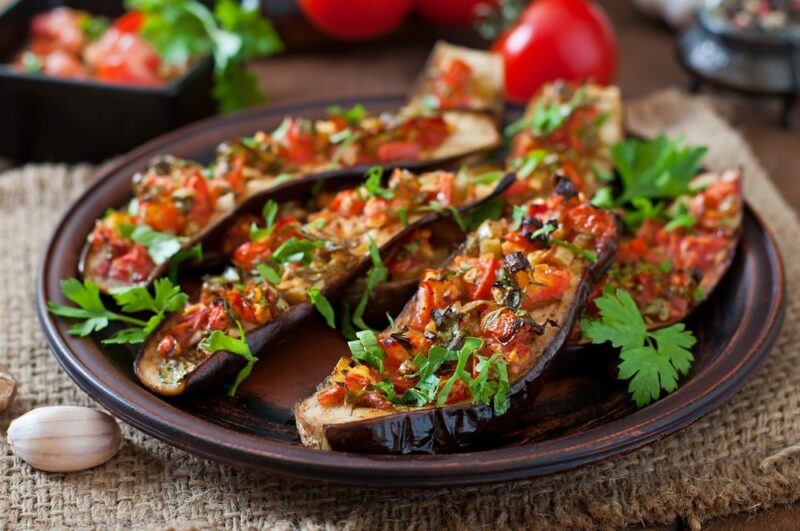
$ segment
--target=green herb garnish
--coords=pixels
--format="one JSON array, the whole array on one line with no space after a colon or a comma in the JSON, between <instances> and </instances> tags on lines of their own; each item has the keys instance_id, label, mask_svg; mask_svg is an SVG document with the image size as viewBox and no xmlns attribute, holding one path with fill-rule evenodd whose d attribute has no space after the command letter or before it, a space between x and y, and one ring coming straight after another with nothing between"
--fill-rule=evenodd
<instances>
[{"instance_id":1,"label":"green herb garnish","mask_svg":"<svg viewBox=\"0 0 800 531\"><path fill-rule=\"evenodd\" d=\"M245 333L241 324L237 319L236 323L239 330L240 336L236 338L227 335L223 332L218 330L213 331L202 343L199 347L211 353L222 351L230 352L244 357L247 362L246 366L240 370L228 391L228 396L233 397L241 383L251 374L253 367L258 360L252 353L246 339Z\"/></svg>"},{"instance_id":2,"label":"green herb garnish","mask_svg":"<svg viewBox=\"0 0 800 531\"><path fill-rule=\"evenodd\" d=\"M142 245L146 247L151 258L156 265L160 265L166 263L181 250L182 241L179 237L165 233L156 231L148 226L142 225L132 225L122 224L119 228L122 236L131 240L135 243Z\"/></svg>"},{"instance_id":3,"label":"green herb garnish","mask_svg":"<svg viewBox=\"0 0 800 531\"><path fill-rule=\"evenodd\" d=\"M362 104L356 104L347 110L339 106L331 106L326 109L328 114L332 117L341 118L349 125L356 125L367 115L366 110Z\"/></svg>"},{"instance_id":4,"label":"green herb garnish","mask_svg":"<svg viewBox=\"0 0 800 531\"><path fill-rule=\"evenodd\" d=\"M619 380L629 380L628 389L637 407L642 407L659 398L662 392L670 393L676 389L679 376L687 376L694 358L689 349L696 343L695 336L680 323L652 332L648 331L643 318L635 302L627 291L618 288L615 293L605 293L594 301L600 312L600 319L583 319L580 324L582 334L596 344L608 342L620 350Z\"/></svg>"},{"instance_id":5,"label":"green herb garnish","mask_svg":"<svg viewBox=\"0 0 800 531\"><path fill-rule=\"evenodd\" d=\"M363 187L370 196L384 198L382 199L390 200L394 198L394 193L386 188L382 187L381 185L384 169L380 166L373 166L366 172L367 178L363 186Z\"/></svg>"},{"instance_id":6,"label":"green herb garnish","mask_svg":"<svg viewBox=\"0 0 800 531\"><path fill-rule=\"evenodd\" d=\"M363 315L366 309L366 306L371 295L377 285L385 281L388 277L388 270L383 264L381 259L380 252L374 241L370 237L369 242L369 254L373 264L367 275L365 290L353 314L352 319L353 324L363 330L370 329L363 320Z\"/></svg>"},{"instance_id":7,"label":"green herb garnish","mask_svg":"<svg viewBox=\"0 0 800 531\"><path fill-rule=\"evenodd\" d=\"M265 226L262 228L253 223L250 228L250 240L254 242L263 240L265 238L271 233L274 227L276 218L279 210L279 206L275 200L268 200L262 209L262 215L265 221Z\"/></svg>"},{"instance_id":8,"label":"green herb garnish","mask_svg":"<svg viewBox=\"0 0 800 531\"><path fill-rule=\"evenodd\" d=\"M324 318L329 327L335 329L335 316L334 311L330 303L324 295L323 295L318 287L314 286L308 292L309 299L317 310Z\"/></svg>"},{"instance_id":9,"label":"green herb garnish","mask_svg":"<svg viewBox=\"0 0 800 531\"><path fill-rule=\"evenodd\" d=\"M380 373L384 371L384 361L386 357L386 353L380 346L373 330L363 330L356 333L357 340L347 342L348 346L352 354L353 358L360 362L372 367Z\"/></svg>"}]
</instances>

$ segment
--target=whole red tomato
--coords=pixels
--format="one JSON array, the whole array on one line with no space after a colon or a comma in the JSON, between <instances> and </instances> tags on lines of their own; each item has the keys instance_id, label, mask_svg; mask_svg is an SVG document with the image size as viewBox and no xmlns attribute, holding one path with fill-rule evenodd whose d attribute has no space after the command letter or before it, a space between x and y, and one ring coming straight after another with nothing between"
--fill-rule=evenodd
<instances>
[{"instance_id":1,"label":"whole red tomato","mask_svg":"<svg viewBox=\"0 0 800 531\"><path fill-rule=\"evenodd\" d=\"M494 43L493 50L504 55L506 94L510 100L527 100L542 84L557 79L576 81L590 80L605 84L610 83L613 79L617 64L617 52L613 29L605 13L595 2L586 0L535 0L523 13L519 21Z\"/></svg>"},{"instance_id":2,"label":"whole red tomato","mask_svg":"<svg viewBox=\"0 0 800 531\"><path fill-rule=\"evenodd\" d=\"M390 32L402 22L413 6L413 0L299 0L300 5L309 20L319 29L328 34L343 40L354 41L365 40L383 35Z\"/></svg>"},{"instance_id":3,"label":"whole red tomato","mask_svg":"<svg viewBox=\"0 0 800 531\"><path fill-rule=\"evenodd\" d=\"M424 19L435 24L449 26L462 26L472 23L476 18L482 6L488 7L497 5L497 0L417 0L415 9Z\"/></svg>"}]
</instances>

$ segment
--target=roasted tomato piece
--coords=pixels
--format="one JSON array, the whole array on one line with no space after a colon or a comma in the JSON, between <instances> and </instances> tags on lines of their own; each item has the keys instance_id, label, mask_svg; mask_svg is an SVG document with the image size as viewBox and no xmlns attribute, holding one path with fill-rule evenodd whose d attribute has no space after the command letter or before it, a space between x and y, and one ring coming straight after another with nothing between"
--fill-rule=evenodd
<instances>
[{"instance_id":1,"label":"roasted tomato piece","mask_svg":"<svg viewBox=\"0 0 800 531\"><path fill-rule=\"evenodd\" d=\"M315 157L315 140L313 135L309 132L304 130L303 124L298 120L290 120L289 126L287 127L285 135L282 140L284 150L283 154L288 161L297 165L302 165L307 164L313 161Z\"/></svg>"},{"instance_id":2,"label":"roasted tomato piece","mask_svg":"<svg viewBox=\"0 0 800 531\"><path fill-rule=\"evenodd\" d=\"M386 163L390 162L411 161L419 159L421 152L421 147L417 142L399 141L394 142L388 142L383 144L378 147L378 161Z\"/></svg>"},{"instance_id":3,"label":"roasted tomato piece","mask_svg":"<svg viewBox=\"0 0 800 531\"><path fill-rule=\"evenodd\" d=\"M343 404L346 396L346 390L344 386L340 385L336 385L320 394L319 401L323 407L335 407Z\"/></svg>"},{"instance_id":4,"label":"roasted tomato piece","mask_svg":"<svg viewBox=\"0 0 800 531\"><path fill-rule=\"evenodd\" d=\"M556 269L548 265L539 265L534 269L533 278L533 282L529 284L526 290L526 303L532 305L544 301L559 297L566 291L570 283L570 275L567 271Z\"/></svg>"},{"instance_id":5,"label":"roasted tomato piece","mask_svg":"<svg viewBox=\"0 0 800 531\"><path fill-rule=\"evenodd\" d=\"M139 245L135 245L125 254L112 260L108 275L110 278L124 282L138 282L146 279L156 266L150 257L146 247Z\"/></svg>"}]
</instances>

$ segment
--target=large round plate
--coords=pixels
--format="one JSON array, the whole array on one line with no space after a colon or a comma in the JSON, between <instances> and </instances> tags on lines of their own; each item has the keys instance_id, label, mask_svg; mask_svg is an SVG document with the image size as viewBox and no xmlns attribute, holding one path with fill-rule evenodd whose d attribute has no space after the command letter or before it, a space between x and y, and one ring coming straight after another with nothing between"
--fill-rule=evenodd
<instances>
[{"instance_id":1,"label":"large round plate","mask_svg":"<svg viewBox=\"0 0 800 531\"><path fill-rule=\"evenodd\" d=\"M310 480L376 486L426 486L482 483L539 476L565 470L627 452L677 431L718 406L740 388L775 342L783 316L785 287L781 260L772 236L748 207L745 215L742 239L733 265L719 287L690 324L698 338L695 367L676 392L637 412L626 398L625 386L613 377L614 359L601 354L579 361L566 356L527 420L527 427L507 436L501 447L483 451L448 455L393 457L317 451L300 446L290 416L292 403L307 393L327 374L344 345L339 338L322 327L301 334L263 358L235 401L220 394L168 401L146 391L132 375L130 352L101 349L92 339L68 336L67 323L46 313L48 299L64 303L59 286L60 279L76 276L80 250L96 218L108 207L122 204L130 193L130 178L154 156L165 153L208 161L219 141L277 126L284 115L322 116L329 104L352 105L357 101L338 101L261 108L192 125L148 143L103 172L65 214L45 252L37 283L37 304L40 320L52 350L70 377L86 392L120 419L163 441L197 455L239 467ZM399 106L402 98L389 97L358 100L377 112Z\"/></svg>"}]
</instances>

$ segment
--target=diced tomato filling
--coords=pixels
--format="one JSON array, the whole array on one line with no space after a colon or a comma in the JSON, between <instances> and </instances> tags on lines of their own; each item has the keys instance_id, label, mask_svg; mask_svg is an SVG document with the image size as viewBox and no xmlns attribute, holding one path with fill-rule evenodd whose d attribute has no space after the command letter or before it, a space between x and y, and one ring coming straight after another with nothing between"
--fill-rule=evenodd
<instances>
[{"instance_id":1,"label":"diced tomato filling","mask_svg":"<svg viewBox=\"0 0 800 531\"><path fill-rule=\"evenodd\" d=\"M302 123L298 120L291 120L282 142L283 147L282 156L291 163L298 165L308 164L314 160L316 152L315 147L315 140L313 134L303 130Z\"/></svg>"},{"instance_id":2,"label":"diced tomato filling","mask_svg":"<svg viewBox=\"0 0 800 531\"><path fill-rule=\"evenodd\" d=\"M526 302L531 305L561 297L565 293L569 286L570 282L570 272L563 270L555 269L547 265L543 267L537 267L534 272L534 282L529 285L526 291Z\"/></svg>"},{"instance_id":3,"label":"diced tomato filling","mask_svg":"<svg viewBox=\"0 0 800 531\"><path fill-rule=\"evenodd\" d=\"M320 393L319 398L319 403L324 407L335 407L343 404L346 396L346 390L344 386L336 385Z\"/></svg>"},{"instance_id":4,"label":"diced tomato filling","mask_svg":"<svg viewBox=\"0 0 800 531\"><path fill-rule=\"evenodd\" d=\"M434 94L437 99L441 109L449 109L459 107L467 104L469 100L469 83L473 74L472 68L465 62L459 59L452 59L442 70L438 78L434 80Z\"/></svg>"},{"instance_id":5,"label":"diced tomato filling","mask_svg":"<svg viewBox=\"0 0 800 531\"><path fill-rule=\"evenodd\" d=\"M141 245L134 245L127 253L111 261L107 276L112 279L124 282L139 282L146 279L156 266L150 257L146 248Z\"/></svg>"},{"instance_id":6,"label":"diced tomato filling","mask_svg":"<svg viewBox=\"0 0 800 531\"><path fill-rule=\"evenodd\" d=\"M419 159L422 151L421 145L415 142L401 141L389 142L383 144L378 147L378 161L385 163L405 161L413 161Z\"/></svg>"}]
</instances>

